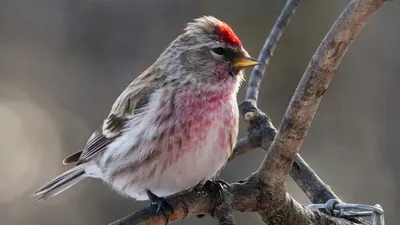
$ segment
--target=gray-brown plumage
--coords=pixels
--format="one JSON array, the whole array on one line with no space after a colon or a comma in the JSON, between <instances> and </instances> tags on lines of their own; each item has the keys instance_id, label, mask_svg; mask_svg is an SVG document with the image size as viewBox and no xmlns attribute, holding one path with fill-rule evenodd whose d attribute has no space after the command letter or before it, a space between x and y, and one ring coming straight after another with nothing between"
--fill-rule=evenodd
<instances>
[{"instance_id":1,"label":"gray-brown plumage","mask_svg":"<svg viewBox=\"0 0 400 225\"><path fill-rule=\"evenodd\" d=\"M121 94L113 105L109 114L101 126L89 139L82 151L73 154L64 159L63 164L77 163L75 167L57 177L33 194L41 200L55 195L87 177L100 178L122 194L141 200L147 199L150 193L163 196L183 190L215 176L225 164L232 151L238 132L238 112L236 95L242 79L241 69L258 64L245 50L238 38L227 24L211 16L199 18L187 25L183 34L179 35L151 66L135 79Z\"/></svg>"}]
</instances>

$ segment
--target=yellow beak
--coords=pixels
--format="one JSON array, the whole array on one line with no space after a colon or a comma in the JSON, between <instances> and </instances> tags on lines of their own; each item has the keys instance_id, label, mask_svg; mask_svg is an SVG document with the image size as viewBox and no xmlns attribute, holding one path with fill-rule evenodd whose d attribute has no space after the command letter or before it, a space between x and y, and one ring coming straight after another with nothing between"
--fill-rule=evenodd
<instances>
[{"instance_id":1,"label":"yellow beak","mask_svg":"<svg viewBox=\"0 0 400 225\"><path fill-rule=\"evenodd\" d=\"M239 69L239 70L244 68L249 67L260 64L262 63L258 61L257 60L250 57L243 56L239 56L233 60L233 64L232 65L235 69Z\"/></svg>"}]
</instances>

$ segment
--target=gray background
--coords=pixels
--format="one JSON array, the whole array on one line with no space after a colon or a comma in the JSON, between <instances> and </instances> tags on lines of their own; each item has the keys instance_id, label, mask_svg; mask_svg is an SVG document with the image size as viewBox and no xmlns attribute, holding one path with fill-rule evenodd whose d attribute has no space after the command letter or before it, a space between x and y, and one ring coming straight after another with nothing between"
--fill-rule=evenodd
<instances>
[{"instance_id":1,"label":"gray background","mask_svg":"<svg viewBox=\"0 0 400 225\"><path fill-rule=\"evenodd\" d=\"M61 1L39 0L0 0L0 225L43 224L47 225L88 224L105 224L146 206L148 202L137 202L121 197L97 180L85 180L61 195L39 204L34 204L27 196L55 176L68 169L60 163L64 157L80 149L108 112L112 103L129 82L154 61L162 51L182 30L187 22L200 15L213 15L231 24L250 54L256 57L285 1L248 0L244 1L220 0L175 0L171 1L121 0L67 0ZM301 154L317 172L345 201L371 204L380 203L386 211L387 224L397 224L397 211L400 199L397 191L400 186L399 165L399 143L398 133L400 108L399 96L400 92L400 3L392 2L383 7L366 26L349 50L323 99L310 130L301 149ZM302 4L278 46L263 83L259 106L271 116L275 126L279 124L294 90L312 55L328 30L348 1L308 0ZM264 155L263 151L255 151L232 161L222 172L221 178L231 181L246 177L258 167ZM262 224L258 216L252 213L236 213L237 224ZM289 190L300 202L307 204L308 200L292 181L288 179ZM177 224L217 224L215 220L208 218L203 219L191 218ZM242 88L238 100L242 101L245 88Z\"/></svg>"}]
</instances>

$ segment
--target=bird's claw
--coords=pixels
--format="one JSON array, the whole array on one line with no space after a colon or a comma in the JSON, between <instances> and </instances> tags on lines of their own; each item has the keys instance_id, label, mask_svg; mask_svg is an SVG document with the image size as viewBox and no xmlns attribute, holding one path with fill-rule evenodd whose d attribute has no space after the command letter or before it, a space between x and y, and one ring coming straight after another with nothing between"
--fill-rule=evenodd
<instances>
[{"instance_id":1,"label":"bird's claw","mask_svg":"<svg viewBox=\"0 0 400 225\"><path fill-rule=\"evenodd\" d=\"M229 188L229 183L225 182L227 181L221 180L217 180L211 181L213 180L208 180L203 184L206 185L218 186L217 189L218 187L219 191L221 191L225 188Z\"/></svg>"},{"instance_id":2,"label":"bird's claw","mask_svg":"<svg viewBox=\"0 0 400 225\"><path fill-rule=\"evenodd\" d=\"M215 189L213 190L217 189L218 192L222 199L224 198L224 192L223 194L224 189L229 189L229 183L225 182L227 181L221 180L217 180L213 181L211 180L207 180L204 185L210 185Z\"/></svg>"},{"instance_id":3,"label":"bird's claw","mask_svg":"<svg viewBox=\"0 0 400 225\"><path fill-rule=\"evenodd\" d=\"M228 188L229 188L229 183L223 180L215 180L217 181L213 181L221 186L221 188L225 188L223 187Z\"/></svg>"},{"instance_id":4,"label":"bird's claw","mask_svg":"<svg viewBox=\"0 0 400 225\"><path fill-rule=\"evenodd\" d=\"M165 198L161 197L158 196L151 192L150 190L146 189L146 193L151 202L151 206L155 208L157 213L161 212L165 218L166 222L165 225L166 225L169 223L169 219L174 210L171 204L169 204L167 200Z\"/></svg>"}]
</instances>

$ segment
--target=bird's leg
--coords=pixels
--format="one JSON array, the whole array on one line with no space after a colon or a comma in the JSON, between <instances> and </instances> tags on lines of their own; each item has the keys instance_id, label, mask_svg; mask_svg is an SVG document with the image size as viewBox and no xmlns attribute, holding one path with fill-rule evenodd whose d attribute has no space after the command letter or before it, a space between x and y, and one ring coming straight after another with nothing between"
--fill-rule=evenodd
<instances>
[{"instance_id":1,"label":"bird's leg","mask_svg":"<svg viewBox=\"0 0 400 225\"><path fill-rule=\"evenodd\" d=\"M157 196L148 189L146 189L146 193L151 202L151 206L155 208L157 213L161 212L165 218L166 220L166 221L165 225L167 225L169 222L170 215L172 214L174 210L171 204L169 204L167 200L165 198Z\"/></svg>"}]
</instances>

